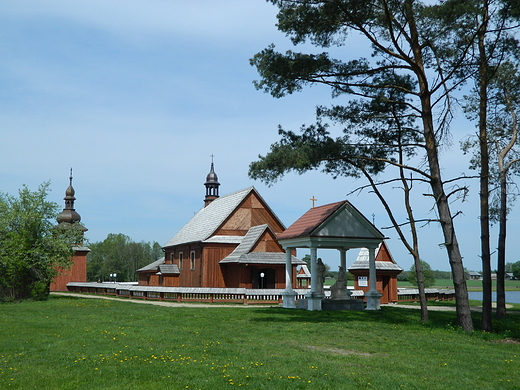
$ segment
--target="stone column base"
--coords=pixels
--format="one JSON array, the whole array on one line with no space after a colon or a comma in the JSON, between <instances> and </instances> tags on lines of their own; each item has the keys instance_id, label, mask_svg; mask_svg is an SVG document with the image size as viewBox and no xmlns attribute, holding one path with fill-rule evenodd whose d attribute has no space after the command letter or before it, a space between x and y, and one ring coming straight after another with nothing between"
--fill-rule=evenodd
<instances>
[{"instance_id":1,"label":"stone column base","mask_svg":"<svg viewBox=\"0 0 520 390\"><path fill-rule=\"evenodd\" d=\"M322 306L321 304L324 297L324 294L313 292L312 292L305 295L307 302L307 310L312 311L318 311L322 310Z\"/></svg>"},{"instance_id":2,"label":"stone column base","mask_svg":"<svg viewBox=\"0 0 520 390\"><path fill-rule=\"evenodd\" d=\"M367 310L380 310L380 298L384 295L377 291L368 291L363 295L365 295L367 303L366 311Z\"/></svg>"},{"instance_id":3,"label":"stone column base","mask_svg":"<svg viewBox=\"0 0 520 390\"><path fill-rule=\"evenodd\" d=\"M282 292L282 304L283 308L296 308L296 301L297 293L293 290L286 290Z\"/></svg>"}]
</instances>

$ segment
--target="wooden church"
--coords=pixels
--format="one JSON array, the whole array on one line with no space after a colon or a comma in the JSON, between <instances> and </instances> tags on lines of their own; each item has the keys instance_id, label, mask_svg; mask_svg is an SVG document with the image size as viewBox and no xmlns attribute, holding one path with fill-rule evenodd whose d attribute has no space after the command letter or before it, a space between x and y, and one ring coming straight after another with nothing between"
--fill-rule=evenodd
<instances>
[{"instance_id":1,"label":"wooden church","mask_svg":"<svg viewBox=\"0 0 520 390\"><path fill-rule=\"evenodd\" d=\"M73 263L70 269L58 269L58 274L54 279L50 286L50 291L67 291L67 283L72 282L87 282L87 255L90 249L84 246L82 240L73 247L74 252L73 259ZM72 185L72 168L69 179L69 186L66 190L65 197L65 207L59 215L57 219L58 224L55 229L81 229L81 238L87 229L78 223L81 221L80 215L76 212L74 204L75 199L75 191Z\"/></svg>"},{"instance_id":2,"label":"wooden church","mask_svg":"<svg viewBox=\"0 0 520 390\"><path fill-rule=\"evenodd\" d=\"M383 241L378 247L375 252L376 284L377 289L382 295L380 303L385 304L398 302L397 275L404 271L395 261L392 256L385 241ZM354 289L366 292L369 290L368 282L369 272L369 254L367 248L362 248L359 253L355 262L347 270L354 275Z\"/></svg>"},{"instance_id":3,"label":"wooden church","mask_svg":"<svg viewBox=\"0 0 520 390\"><path fill-rule=\"evenodd\" d=\"M212 162L205 184L206 190L204 205L184 227L168 241L163 248L165 257L138 270L139 285L150 286L185 287L196 287L266 289L285 289L285 251L277 240L277 235L284 231L285 227L253 186L248 188L220 197L218 179ZM295 257L292 252L292 280L296 289L296 267L305 263Z\"/></svg>"}]
</instances>

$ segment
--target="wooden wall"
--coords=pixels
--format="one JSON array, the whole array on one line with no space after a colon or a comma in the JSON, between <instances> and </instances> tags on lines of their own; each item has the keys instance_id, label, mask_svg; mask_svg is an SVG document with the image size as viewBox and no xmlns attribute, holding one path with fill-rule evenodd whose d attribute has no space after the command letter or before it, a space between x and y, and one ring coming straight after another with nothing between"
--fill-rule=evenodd
<instances>
[{"instance_id":1,"label":"wooden wall","mask_svg":"<svg viewBox=\"0 0 520 390\"><path fill-rule=\"evenodd\" d=\"M383 294L379 303L384 304L393 302L397 302L398 298L397 289L397 276L395 272L391 273L384 273L378 270L376 274L376 290ZM357 276L365 276L369 278L369 270L354 270L351 272L354 276L354 288L357 290L361 290L365 292L369 291L369 286L365 287L359 286Z\"/></svg>"},{"instance_id":2,"label":"wooden wall","mask_svg":"<svg viewBox=\"0 0 520 390\"><path fill-rule=\"evenodd\" d=\"M242 203L228 218L222 225L216 234L219 235L245 235L251 227L264 224L268 224L275 233L281 233L284 229L283 225L276 219L268 207L260 199L253 191L246 197Z\"/></svg>"},{"instance_id":3,"label":"wooden wall","mask_svg":"<svg viewBox=\"0 0 520 390\"><path fill-rule=\"evenodd\" d=\"M87 255L88 251L75 251L73 259L73 264L71 268L67 270L62 269L58 269L59 274L53 281L50 286L50 291L67 291L66 283L73 282L87 282Z\"/></svg>"}]
</instances>

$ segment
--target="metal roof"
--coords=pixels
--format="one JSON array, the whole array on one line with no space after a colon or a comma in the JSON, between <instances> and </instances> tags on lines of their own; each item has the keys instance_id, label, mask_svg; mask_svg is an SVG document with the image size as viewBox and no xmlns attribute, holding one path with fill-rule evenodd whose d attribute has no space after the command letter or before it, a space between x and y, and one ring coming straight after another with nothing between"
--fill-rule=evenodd
<instances>
[{"instance_id":1,"label":"metal roof","mask_svg":"<svg viewBox=\"0 0 520 390\"><path fill-rule=\"evenodd\" d=\"M312 208L308 211L286 230L278 236L279 243L285 248L293 247L298 248L306 247L346 249L372 246L376 246L384 239L384 235L362 214L348 201L342 201Z\"/></svg>"},{"instance_id":2,"label":"metal roof","mask_svg":"<svg viewBox=\"0 0 520 390\"><path fill-rule=\"evenodd\" d=\"M279 235L279 239L285 239L309 235L347 201L342 201L312 208L290 226L289 228Z\"/></svg>"}]
</instances>

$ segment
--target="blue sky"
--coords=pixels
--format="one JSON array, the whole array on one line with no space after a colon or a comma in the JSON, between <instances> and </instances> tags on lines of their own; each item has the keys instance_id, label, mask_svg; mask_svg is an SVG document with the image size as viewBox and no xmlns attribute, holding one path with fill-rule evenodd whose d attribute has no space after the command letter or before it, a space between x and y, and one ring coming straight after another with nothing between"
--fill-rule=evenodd
<instances>
[{"instance_id":1,"label":"blue sky","mask_svg":"<svg viewBox=\"0 0 520 390\"><path fill-rule=\"evenodd\" d=\"M292 49L289 40L276 29L276 8L262 0L232 1L127 0L123 1L5 0L0 3L0 112L2 141L0 145L0 191L13 194L24 184L35 190L42 181L52 181L50 199L62 205L70 168L74 169L76 208L88 230L87 239L100 242L110 233L123 233L138 241L157 241L163 245L203 206L204 185L213 153L222 195L254 185L287 227L311 207L310 197L316 197L319 205L346 199L348 193L366 182L347 178L334 179L319 172L288 176L271 188L247 178L248 164L269 150L269 145L278 140L277 125L294 130L313 121L315 105L331 103L330 93L326 88L312 87L292 96L276 99L255 89L252 83L258 76L248 59L273 42L281 50ZM480 271L478 217L478 183L469 181L470 191L468 202L452 204L453 209L464 212L455 220L466 268ZM443 242L438 226L430 225L421 229L422 257L435 269L449 270L446 252L438 244ZM467 158L458 151L458 140L474 131L473 124L460 120L454 128L452 146L443 152L443 164L446 175L455 175L467 170ZM388 218L374 195L365 192L347 198L379 228L389 226ZM520 261L519 227L519 206L509 218L508 262ZM406 270L413 262L392 230L384 229L393 258ZM363 48L355 38L338 52L354 55ZM324 251L319 254L336 270L340 260L334 251ZM415 210L425 216L434 217L427 202L421 198ZM389 199L399 205L399 189L388 189ZM357 251L352 250L346 261L354 262Z\"/></svg>"}]
</instances>

